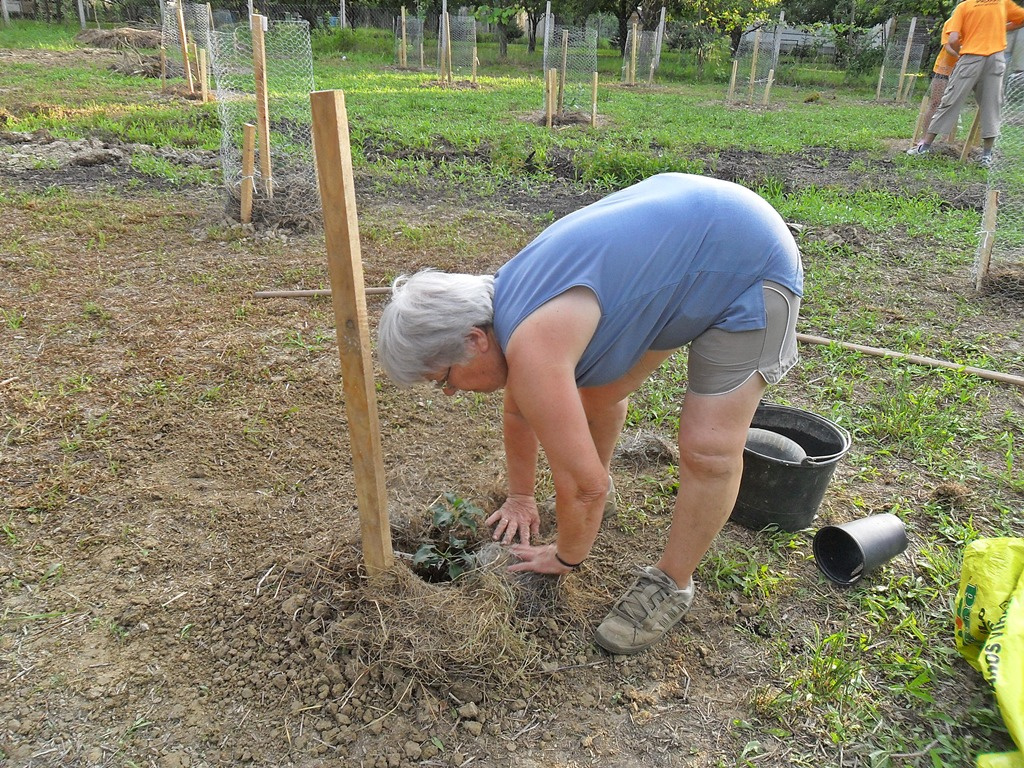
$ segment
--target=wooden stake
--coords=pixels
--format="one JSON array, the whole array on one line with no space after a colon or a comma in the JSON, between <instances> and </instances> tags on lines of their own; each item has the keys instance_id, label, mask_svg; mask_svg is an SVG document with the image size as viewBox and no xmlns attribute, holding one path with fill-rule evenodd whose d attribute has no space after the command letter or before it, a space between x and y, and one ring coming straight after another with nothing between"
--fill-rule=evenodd
<instances>
[{"instance_id":1,"label":"wooden stake","mask_svg":"<svg viewBox=\"0 0 1024 768\"><path fill-rule=\"evenodd\" d=\"M209 30L211 31L215 30L215 24L213 12L211 3L206 3Z\"/></svg>"},{"instance_id":2,"label":"wooden stake","mask_svg":"<svg viewBox=\"0 0 1024 768\"><path fill-rule=\"evenodd\" d=\"M471 83L475 84L477 77L477 68L478 64L477 53L477 48L474 44L472 51L472 62L471 79Z\"/></svg>"},{"instance_id":3,"label":"wooden stake","mask_svg":"<svg viewBox=\"0 0 1024 768\"><path fill-rule=\"evenodd\" d=\"M210 97L208 87L208 69L206 51L203 47L198 50L198 63L201 99L203 103L210 102Z\"/></svg>"},{"instance_id":4,"label":"wooden stake","mask_svg":"<svg viewBox=\"0 0 1024 768\"><path fill-rule=\"evenodd\" d=\"M349 132L343 92L339 91L311 92L312 131L323 214L326 247L339 351L344 398L350 438L364 561L370 578L375 578L394 565L385 482L364 289Z\"/></svg>"},{"instance_id":5,"label":"wooden stake","mask_svg":"<svg viewBox=\"0 0 1024 768\"><path fill-rule=\"evenodd\" d=\"M753 100L756 77L756 68L760 45L761 33L762 31L760 27L756 30L749 79L747 100L748 104L753 104Z\"/></svg>"},{"instance_id":6,"label":"wooden stake","mask_svg":"<svg viewBox=\"0 0 1024 768\"><path fill-rule=\"evenodd\" d=\"M160 48L160 69L161 89L162 93L166 91L167 65L166 48L162 46Z\"/></svg>"},{"instance_id":7,"label":"wooden stake","mask_svg":"<svg viewBox=\"0 0 1024 768\"><path fill-rule=\"evenodd\" d=\"M259 147L261 177L265 193L269 200L273 198L273 186L271 157L268 92L266 76L266 58L264 32L265 16L254 14L251 21L252 35L254 74L257 114L257 131Z\"/></svg>"},{"instance_id":8,"label":"wooden stake","mask_svg":"<svg viewBox=\"0 0 1024 768\"><path fill-rule=\"evenodd\" d=\"M554 68L547 69L546 80L546 102L545 106L546 112L546 122L547 128L551 129L553 126L554 107L556 99L557 70Z\"/></svg>"},{"instance_id":9,"label":"wooden stake","mask_svg":"<svg viewBox=\"0 0 1024 768\"><path fill-rule=\"evenodd\" d=\"M405 6L401 6L401 38L399 52L399 66L403 68L407 68L407 23L406 10Z\"/></svg>"},{"instance_id":10,"label":"wooden stake","mask_svg":"<svg viewBox=\"0 0 1024 768\"><path fill-rule=\"evenodd\" d=\"M733 59L732 66L732 70L729 87L727 95L727 102L733 102L734 94L737 78L738 68L738 59Z\"/></svg>"},{"instance_id":11,"label":"wooden stake","mask_svg":"<svg viewBox=\"0 0 1024 768\"><path fill-rule=\"evenodd\" d=\"M558 80L557 111L560 116L563 113L567 73L567 61L569 34L569 29L563 29L562 40L562 52L560 70Z\"/></svg>"},{"instance_id":12,"label":"wooden stake","mask_svg":"<svg viewBox=\"0 0 1024 768\"><path fill-rule=\"evenodd\" d=\"M931 99L930 93L926 91L923 97L920 105L914 133L912 143L916 146L923 135L927 131L927 126L923 125L925 116L928 110Z\"/></svg>"},{"instance_id":13,"label":"wooden stake","mask_svg":"<svg viewBox=\"0 0 1024 768\"><path fill-rule=\"evenodd\" d=\"M597 123L598 78L598 72L595 70L592 74L592 99L591 122L591 127L596 127Z\"/></svg>"},{"instance_id":14,"label":"wooden stake","mask_svg":"<svg viewBox=\"0 0 1024 768\"><path fill-rule=\"evenodd\" d=\"M970 152L977 143L979 138L980 130L981 112L980 108L975 114L974 118L965 141L960 157L960 162L966 162Z\"/></svg>"},{"instance_id":15,"label":"wooden stake","mask_svg":"<svg viewBox=\"0 0 1024 768\"><path fill-rule=\"evenodd\" d=\"M184 75L187 85L190 94L194 92L194 85L189 58L188 46L188 42L183 13L183 0L177 0L176 5L176 15L183 60Z\"/></svg>"},{"instance_id":16,"label":"wooden stake","mask_svg":"<svg viewBox=\"0 0 1024 768\"><path fill-rule=\"evenodd\" d=\"M761 103L762 107L767 107L770 99L770 94L774 79L774 69L770 69L769 72L765 90Z\"/></svg>"},{"instance_id":17,"label":"wooden stake","mask_svg":"<svg viewBox=\"0 0 1024 768\"><path fill-rule=\"evenodd\" d=\"M251 222L252 214L254 187L256 125L248 123L243 126L242 168L241 191L241 205L240 220L243 224Z\"/></svg>"},{"instance_id":18,"label":"wooden stake","mask_svg":"<svg viewBox=\"0 0 1024 768\"><path fill-rule=\"evenodd\" d=\"M880 68L880 72L876 89L876 100L881 100L881 92L884 76L885 67L884 64Z\"/></svg>"},{"instance_id":19,"label":"wooden stake","mask_svg":"<svg viewBox=\"0 0 1024 768\"><path fill-rule=\"evenodd\" d=\"M979 246L978 260L975 289L980 291L989 272L992 251L994 247L999 191L990 189L987 194L983 215L982 236Z\"/></svg>"},{"instance_id":20,"label":"wooden stake","mask_svg":"<svg viewBox=\"0 0 1024 768\"><path fill-rule=\"evenodd\" d=\"M452 46L450 16L447 12L444 16L444 21L446 33L446 38L447 44L445 54L446 58L447 76L447 81L449 85L453 85L454 81L453 74L452 51Z\"/></svg>"},{"instance_id":21,"label":"wooden stake","mask_svg":"<svg viewBox=\"0 0 1024 768\"><path fill-rule=\"evenodd\" d=\"M649 69L648 84L653 85L656 62L655 58L652 56Z\"/></svg>"},{"instance_id":22,"label":"wooden stake","mask_svg":"<svg viewBox=\"0 0 1024 768\"><path fill-rule=\"evenodd\" d=\"M979 376L987 379L1024 387L1024 377L959 364L927 357L904 353L886 349L833 340L827 338L797 333L796 338L801 342L820 345L835 345L848 350L879 357L903 360L913 364L950 369Z\"/></svg>"},{"instance_id":23,"label":"wooden stake","mask_svg":"<svg viewBox=\"0 0 1024 768\"><path fill-rule=\"evenodd\" d=\"M638 25L635 21L632 26L632 32L631 49L628 76L628 81L629 85L635 85L638 42Z\"/></svg>"}]
</instances>

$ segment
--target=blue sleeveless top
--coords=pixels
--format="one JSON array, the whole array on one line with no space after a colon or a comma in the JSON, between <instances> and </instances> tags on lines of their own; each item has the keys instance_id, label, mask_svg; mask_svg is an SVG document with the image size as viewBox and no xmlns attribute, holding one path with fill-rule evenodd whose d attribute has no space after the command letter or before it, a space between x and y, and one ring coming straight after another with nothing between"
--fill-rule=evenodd
<instances>
[{"instance_id":1,"label":"blue sleeveless top","mask_svg":"<svg viewBox=\"0 0 1024 768\"><path fill-rule=\"evenodd\" d=\"M597 296L602 312L598 325L575 370L577 386L598 386L614 381L626 373L646 351L680 348L712 327L732 332L764 328L765 320L762 285L768 279L802 296L803 274L798 248L783 219L761 196L737 184L695 175L664 173L627 188L556 221L496 272L494 287L494 332L503 351L520 323L543 304L573 287L586 286Z\"/></svg>"}]
</instances>

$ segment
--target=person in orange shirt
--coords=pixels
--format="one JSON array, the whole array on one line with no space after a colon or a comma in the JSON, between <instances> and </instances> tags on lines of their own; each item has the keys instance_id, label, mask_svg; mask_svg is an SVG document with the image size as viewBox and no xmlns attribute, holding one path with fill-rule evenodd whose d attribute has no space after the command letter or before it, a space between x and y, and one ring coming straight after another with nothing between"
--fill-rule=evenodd
<instances>
[{"instance_id":1,"label":"person in orange shirt","mask_svg":"<svg viewBox=\"0 0 1024 768\"><path fill-rule=\"evenodd\" d=\"M959 53L949 47L948 42L951 31L950 26L953 19L947 19L942 28L941 37L942 46L934 62L929 94L929 101L921 121L920 125L927 129L940 103L949 81L950 76L959 57Z\"/></svg>"},{"instance_id":2,"label":"person in orange shirt","mask_svg":"<svg viewBox=\"0 0 1024 768\"><path fill-rule=\"evenodd\" d=\"M918 145L908 150L908 154L915 155L927 154L936 136L951 131L968 96L973 92L977 101L980 117L980 133L982 140L982 166L990 167L995 139L999 132L1003 77L1006 67L1004 54L1007 30L1024 27L1024 9L1011 0L964 0L955 9L949 21L948 47L960 55L924 138Z\"/></svg>"}]
</instances>

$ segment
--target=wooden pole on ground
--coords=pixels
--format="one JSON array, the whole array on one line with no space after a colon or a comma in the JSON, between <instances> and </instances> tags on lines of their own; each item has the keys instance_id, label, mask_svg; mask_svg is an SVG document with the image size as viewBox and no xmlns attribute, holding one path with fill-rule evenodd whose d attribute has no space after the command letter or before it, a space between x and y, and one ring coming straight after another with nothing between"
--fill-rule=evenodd
<instances>
[{"instance_id":1,"label":"wooden pole on ground","mask_svg":"<svg viewBox=\"0 0 1024 768\"><path fill-rule=\"evenodd\" d=\"M198 64L200 84L201 101L204 103L210 102L210 98L208 86L208 68L206 52L205 48L198 48Z\"/></svg>"},{"instance_id":2,"label":"wooden pole on ground","mask_svg":"<svg viewBox=\"0 0 1024 768\"><path fill-rule=\"evenodd\" d=\"M884 76L885 67L883 62L880 68L880 71L878 81L876 88L876 100L881 100L881 93Z\"/></svg>"},{"instance_id":3,"label":"wooden pole on ground","mask_svg":"<svg viewBox=\"0 0 1024 768\"><path fill-rule=\"evenodd\" d=\"M567 73L567 61L569 37L569 29L563 29L562 40L561 60L558 83L557 111L560 116L563 112Z\"/></svg>"},{"instance_id":4,"label":"wooden pole on ground","mask_svg":"<svg viewBox=\"0 0 1024 768\"><path fill-rule=\"evenodd\" d=\"M399 66L403 68L407 68L407 27L406 6L401 6L401 35L399 53Z\"/></svg>"},{"instance_id":5,"label":"wooden pole on ground","mask_svg":"<svg viewBox=\"0 0 1024 768\"><path fill-rule=\"evenodd\" d=\"M166 48L161 45L159 54L160 58L160 69L161 89L162 93L166 91L167 65Z\"/></svg>"},{"instance_id":6,"label":"wooden pole on ground","mask_svg":"<svg viewBox=\"0 0 1024 768\"><path fill-rule=\"evenodd\" d=\"M387 499L366 307L349 133L344 97L341 91L311 92L312 126L315 158L323 211L326 247L339 351L344 398L352 453L364 561L370 578L378 577L394 564L387 506Z\"/></svg>"},{"instance_id":7,"label":"wooden pole on ground","mask_svg":"<svg viewBox=\"0 0 1024 768\"><path fill-rule=\"evenodd\" d=\"M255 154L256 126L250 122L243 126L242 168L241 189L241 203L240 220L243 224L251 222L252 215L254 188Z\"/></svg>"},{"instance_id":8,"label":"wooden pole on ground","mask_svg":"<svg viewBox=\"0 0 1024 768\"><path fill-rule=\"evenodd\" d=\"M761 103L762 107L767 107L770 100L770 94L774 79L774 69L770 69L769 72L765 90Z\"/></svg>"},{"instance_id":9,"label":"wooden pole on ground","mask_svg":"<svg viewBox=\"0 0 1024 768\"><path fill-rule=\"evenodd\" d=\"M477 78L477 68L478 64L477 51L477 47L478 46L474 45L472 51L472 62L471 79L471 83L476 84Z\"/></svg>"},{"instance_id":10,"label":"wooden pole on ground","mask_svg":"<svg viewBox=\"0 0 1024 768\"><path fill-rule=\"evenodd\" d=\"M897 101L902 104L903 101L902 94L908 66L916 23L916 16L911 18L909 30L901 65L897 91Z\"/></svg>"},{"instance_id":11,"label":"wooden pole on ground","mask_svg":"<svg viewBox=\"0 0 1024 768\"><path fill-rule=\"evenodd\" d=\"M975 114L969 131L961 152L960 158L961 162L966 162L970 152L977 143L979 138L981 115L980 108Z\"/></svg>"},{"instance_id":12,"label":"wooden pole on ground","mask_svg":"<svg viewBox=\"0 0 1024 768\"><path fill-rule=\"evenodd\" d=\"M638 23L634 22L632 26L632 33L630 57L628 80L629 85L635 85L636 79L636 70L638 47Z\"/></svg>"},{"instance_id":13,"label":"wooden pole on ground","mask_svg":"<svg viewBox=\"0 0 1024 768\"><path fill-rule=\"evenodd\" d=\"M264 33L266 18L259 14L253 14L251 22L254 73L257 115L257 130L259 149L261 177L265 193L269 200L273 198L273 184L271 155L268 92L266 74L266 57Z\"/></svg>"},{"instance_id":14,"label":"wooden pole on ground","mask_svg":"<svg viewBox=\"0 0 1024 768\"><path fill-rule=\"evenodd\" d=\"M656 61L653 56L650 63L648 79L648 85L652 85L654 80Z\"/></svg>"},{"instance_id":15,"label":"wooden pole on ground","mask_svg":"<svg viewBox=\"0 0 1024 768\"><path fill-rule=\"evenodd\" d=\"M738 59L733 59L732 66L732 70L726 102L733 102L734 93L737 79L738 69Z\"/></svg>"},{"instance_id":16,"label":"wooden pole on ground","mask_svg":"<svg viewBox=\"0 0 1024 768\"><path fill-rule=\"evenodd\" d=\"M176 18L181 47L182 53L184 74L189 92L194 94L194 85L189 58L188 42L183 12L183 0L179 0L176 4Z\"/></svg>"},{"instance_id":17,"label":"wooden pole on ground","mask_svg":"<svg viewBox=\"0 0 1024 768\"><path fill-rule=\"evenodd\" d=\"M753 104L753 100L756 77L756 70L761 38L762 30L760 27L756 30L751 63L751 68L749 78L747 100L748 104Z\"/></svg>"},{"instance_id":18,"label":"wooden pole on ground","mask_svg":"<svg viewBox=\"0 0 1024 768\"><path fill-rule=\"evenodd\" d=\"M207 11L208 29L211 31L215 30L215 24L213 12L211 3L207 2L206 5Z\"/></svg>"},{"instance_id":19,"label":"wooden pole on ground","mask_svg":"<svg viewBox=\"0 0 1024 768\"><path fill-rule=\"evenodd\" d=\"M592 74L592 94L591 127L596 127L597 121L597 110L598 88L598 72L595 70Z\"/></svg>"},{"instance_id":20,"label":"wooden pole on ground","mask_svg":"<svg viewBox=\"0 0 1024 768\"><path fill-rule=\"evenodd\" d=\"M980 291L989 272L992 251L994 247L999 191L990 189L987 194L983 215L982 234L979 248L975 289Z\"/></svg>"},{"instance_id":21,"label":"wooden pole on ground","mask_svg":"<svg viewBox=\"0 0 1024 768\"><path fill-rule=\"evenodd\" d=\"M913 364L942 368L959 371L992 380L1024 387L1024 377L959 364L928 357L904 353L886 349L833 340L827 338L797 333L796 338L801 342L820 345L835 345L848 350L870 355L893 359L904 360Z\"/></svg>"}]
</instances>

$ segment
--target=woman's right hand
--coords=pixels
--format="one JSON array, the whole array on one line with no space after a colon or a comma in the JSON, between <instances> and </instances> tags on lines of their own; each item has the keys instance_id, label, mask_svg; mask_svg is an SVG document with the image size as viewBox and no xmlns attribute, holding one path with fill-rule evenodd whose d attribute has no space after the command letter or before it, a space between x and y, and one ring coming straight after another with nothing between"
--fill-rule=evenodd
<instances>
[{"instance_id":1,"label":"woman's right hand","mask_svg":"<svg viewBox=\"0 0 1024 768\"><path fill-rule=\"evenodd\" d=\"M529 545L531 536L539 535L540 518L535 499L532 495L510 495L498 510L493 513L485 522L490 526L494 526L492 538L500 541L506 545L511 544L517 535L521 543Z\"/></svg>"}]
</instances>

